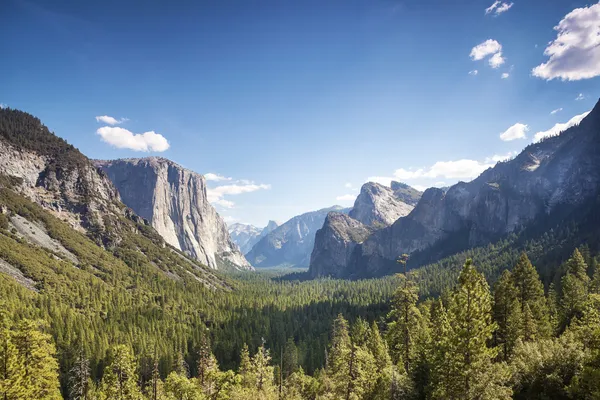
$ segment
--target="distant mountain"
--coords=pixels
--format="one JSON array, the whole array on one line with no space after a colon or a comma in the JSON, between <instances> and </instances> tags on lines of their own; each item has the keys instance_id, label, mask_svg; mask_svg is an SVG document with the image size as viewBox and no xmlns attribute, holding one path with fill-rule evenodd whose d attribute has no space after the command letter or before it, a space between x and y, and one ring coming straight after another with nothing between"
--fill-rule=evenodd
<instances>
[{"instance_id":1,"label":"distant mountain","mask_svg":"<svg viewBox=\"0 0 600 400\"><path fill-rule=\"evenodd\" d=\"M124 203L139 215L146 219L169 244L214 269L233 267L240 269L249 269L250 265L230 237L225 223L207 199L206 182L203 176L193 171L186 169L167 159L158 156L138 159L124 159L108 161L95 161L96 165L103 170L117 188Z\"/></svg>"},{"instance_id":2,"label":"distant mountain","mask_svg":"<svg viewBox=\"0 0 600 400\"><path fill-rule=\"evenodd\" d=\"M229 225L228 230L231 238L238 246L243 254L247 254L259 240L279 226L278 222L270 220L267 225L267 226L261 229L253 225L248 224L236 223Z\"/></svg>"},{"instance_id":3,"label":"distant mountain","mask_svg":"<svg viewBox=\"0 0 600 400\"><path fill-rule=\"evenodd\" d=\"M513 233L529 228L531 224L543 222L551 216L568 215L599 196L600 190L600 101L582 122L558 135L527 146L517 157L487 170L471 182L460 182L450 187L447 191L435 188L427 189L412 212L388 227L374 232L362 243L355 247L349 260L341 268L345 276L377 276L395 271L397 267L395 260L400 254L407 253L430 262L465 249L487 244ZM314 277L322 268L311 268Z\"/></svg>"},{"instance_id":4,"label":"distant mountain","mask_svg":"<svg viewBox=\"0 0 600 400\"><path fill-rule=\"evenodd\" d=\"M306 213L293 218L279 226L258 241L246 255L249 262L255 267L266 267L285 266L308 267L310 261L310 257L314 244L316 231L322 226L327 214L331 211L346 212L349 210L337 205L332 207Z\"/></svg>"},{"instance_id":5,"label":"distant mountain","mask_svg":"<svg viewBox=\"0 0 600 400\"><path fill-rule=\"evenodd\" d=\"M407 215L411 212L421 196L421 192L405 184L392 181L391 188L371 181L363 185L353 207L347 215L331 212L327 217L322 228L316 234L315 243L310 262L310 274L314 277L322 276L349 277L346 264L350 262L352 254L357 244L361 243L377 230L384 228L394 223L398 219Z\"/></svg>"}]
</instances>

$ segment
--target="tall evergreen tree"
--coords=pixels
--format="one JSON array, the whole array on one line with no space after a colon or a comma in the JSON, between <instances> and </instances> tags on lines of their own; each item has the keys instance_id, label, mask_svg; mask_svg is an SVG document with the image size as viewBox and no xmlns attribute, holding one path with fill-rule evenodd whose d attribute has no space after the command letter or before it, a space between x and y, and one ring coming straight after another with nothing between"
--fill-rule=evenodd
<instances>
[{"instance_id":1,"label":"tall evergreen tree","mask_svg":"<svg viewBox=\"0 0 600 400\"><path fill-rule=\"evenodd\" d=\"M451 399L465 399L494 398L510 398L511 391L502 385L502 378L492 363L493 358L497 356L498 352L496 348L490 348L486 345L490 340L496 327L491 318L492 306L492 300L488 285L483 275L477 272L470 259L465 264L459 277L459 284L452 296L448 313L449 326L451 327L449 338L449 351L445 356L451 358L450 362L444 365L451 369L445 373L453 378L453 382L445 382L449 385L443 389L442 394Z\"/></svg>"},{"instance_id":2,"label":"tall evergreen tree","mask_svg":"<svg viewBox=\"0 0 600 400\"><path fill-rule=\"evenodd\" d=\"M590 279L587 274L587 265L581 253L576 249L571 258L566 262L567 266L566 273L561 280L562 292L562 300L561 298L563 328L570 325L574 318L580 318L583 314L586 304L588 294Z\"/></svg>"},{"instance_id":3,"label":"tall evergreen tree","mask_svg":"<svg viewBox=\"0 0 600 400\"><path fill-rule=\"evenodd\" d=\"M410 278L405 275L400 275L402 280L393 296L392 309L388 316L389 320L387 339L389 344L392 360L396 364L401 364L407 374L411 372L411 364L414 359L416 350L415 341L417 336L421 318L420 312L416 305L418 300L418 288Z\"/></svg>"},{"instance_id":4,"label":"tall evergreen tree","mask_svg":"<svg viewBox=\"0 0 600 400\"><path fill-rule=\"evenodd\" d=\"M525 306L529 306L537 325L538 334L544 337L549 337L552 332L546 300L544 293L544 287L535 268L527 257L526 253L522 253L512 273L514 284L517 289L517 294L522 314L525 310Z\"/></svg>"},{"instance_id":5,"label":"tall evergreen tree","mask_svg":"<svg viewBox=\"0 0 600 400\"><path fill-rule=\"evenodd\" d=\"M50 335L42 331L43 323L28 320L24 320L19 324L14 337L15 344L23 361L24 375L24 384L30 394L31 398L47 400L61 399L58 377L58 363L55 357L56 351L52 339Z\"/></svg>"},{"instance_id":6,"label":"tall evergreen tree","mask_svg":"<svg viewBox=\"0 0 600 400\"><path fill-rule=\"evenodd\" d=\"M510 271L505 270L495 285L493 311L493 316L498 328L494 333L494 340L496 345L499 346L501 358L506 361L510 356L521 331L521 307L519 303L517 289L515 285Z\"/></svg>"},{"instance_id":7,"label":"tall evergreen tree","mask_svg":"<svg viewBox=\"0 0 600 400\"><path fill-rule=\"evenodd\" d=\"M4 308L0 308L0 399L5 400L16 400L28 398L31 394L29 389L25 384L25 371L23 363L13 339L13 332L11 329L11 322ZM5 306L1 303L0 306Z\"/></svg>"},{"instance_id":8,"label":"tall evergreen tree","mask_svg":"<svg viewBox=\"0 0 600 400\"><path fill-rule=\"evenodd\" d=\"M76 359L73 366L70 371L70 395L71 400L89 400L92 383L91 380L91 370L89 361L85 355L83 348L82 346L78 351Z\"/></svg>"},{"instance_id":9,"label":"tall evergreen tree","mask_svg":"<svg viewBox=\"0 0 600 400\"><path fill-rule=\"evenodd\" d=\"M111 350L109 356L109 362L105 369L101 384L101 392L103 399L112 400L138 400L142 399L142 395L137 383L136 361L129 347L122 345L116 345Z\"/></svg>"}]
</instances>

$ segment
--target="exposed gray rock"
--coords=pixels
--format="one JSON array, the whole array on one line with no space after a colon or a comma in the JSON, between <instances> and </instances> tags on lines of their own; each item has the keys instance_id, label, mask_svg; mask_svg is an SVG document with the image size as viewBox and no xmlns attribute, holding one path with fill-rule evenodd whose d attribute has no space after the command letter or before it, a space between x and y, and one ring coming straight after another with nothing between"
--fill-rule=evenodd
<instances>
[{"instance_id":1,"label":"exposed gray rock","mask_svg":"<svg viewBox=\"0 0 600 400\"><path fill-rule=\"evenodd\" d=\"M397 197L395 191L391 188L377 183L369 182L362 186L361 191L348 215L366 225L378 227L379 228L391 225L399 218L407 215L413 210L414 206L405 202L401 199ZM405 195L406 189L396 185L404 185L394 182L398 191L404 200L410 197ZM406 188L413 189L406 185ZM414 198L409 200L413 202Z\"/></svg>"},{"instance_id":2,"label":"exposed gray rock","mask_svg":"<svg viewBox=\"0 0 600 400\"><path fill-rule=\"evenodd\" d=\"M262 238L279 226L279 223L271 220L263 230L253 225L237 223L232 224L228 226L228 231L233 242L237 244L243 254L248 253L257 242Z\"/></svg>"},{"instance_id":3,"label":"exposed gray rock","mask_svg":"<svg viewBox=\"0 0 600 400\"><path fill-rule=\"evenodd\" d=\"M329 211L348 211L339 206L335 206L315 211L306 213L293 218L279 226L256 243L250 252L246 254L247 258L254 267L266 267L285 266L308 267L310 262L310 258L314 244L316 231L321 228Z\"/></svg>"},{"instance_id":4,"label":"exposed gray rock","mask_svg":"<svg viewBox=\"0 0 600 400\"><path fill-rule=\"evenodd\" d=\"M596 105L593 111L577 126L569 129L559 135L528 146L515 159L500 163L482 173L479 177L468 183L460 182L446 191L434 188L428 189L412 212L389 227L373 233L353 254L352 265L370 275L378 275L392 269L397 255L430 249L434 244L442 256L445 248L455 251L487 243L526 226L536 219L555 211L572 209L598 195L600 184L600 105Z\"/></svg>"},{"instance_id":5,"label":"exposed gray rock","mask_svg":"<svg viewBox=\"0 0 600 400\"><path fill-rule=\"evenodd\" d=\"M310 266L310 274L313 278L326 276L338 278L343 278L352 277L352 272L347 267L351 260L352 253L357 245L361 243L375 231L375 228L368 226L345 214L334 212L330 212L327 216L322 228L317 231L316 235L314 248L311 255Z\"/></svg>"},{"instance_id":6,"label":"exposed gray rock","mask_svg":"<svg viewBox=\"0 0 600 400\"><path fill-rule=\"evenodd\" d=\"M138 159L126 159L110 161L96 161L96 165L104 171L117 188L123 202L137 214L148 220L165 241L176 248L187 253L212 268L219 268L219 258L242 269L250 269L250 265L230 238L226 224L208 201L205 180L202 175L186 169L165 158L150 157Z\"/></svg>"}]
</instances>

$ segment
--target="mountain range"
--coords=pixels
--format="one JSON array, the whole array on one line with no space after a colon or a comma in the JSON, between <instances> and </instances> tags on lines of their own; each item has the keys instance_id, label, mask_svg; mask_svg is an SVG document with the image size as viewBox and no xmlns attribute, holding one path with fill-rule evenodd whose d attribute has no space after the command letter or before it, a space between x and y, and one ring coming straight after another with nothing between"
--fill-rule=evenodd
<instances>
[{"instance_id":1,"label":"mountain range","mask_svg":"<svg viewBox=\"0 0 600 400\"><path fill-rule=\"evenodd\" d=\"M431 188L426 190L412 211L389 226L372 232L368 229L340 216L328 218L326 225L317 236L310 267L310 276L364 277L385 275L397 270L396 258L407 252L415 259L430 262L463 250L487 244L530 227L540 221L548 225L550 216L565 215L587 209L584 205L597 200L600 184L600 103L580 123L555 136L549 137L528 146L514 159L496 164L471 182L459 182L446 190Z\"/></svg>"},{"instance_id":2,"label":"mountain range","mask_svg":"<svg viewBox=\"0 0 600 400\"><path fill-rule=\"evenodd\" d=\"M237 244L241 252L244 254L248 253L257 242L263 237L278 227L280 225L277 221L270 220L267 225L262 229L250 224L234 223L228 226L228 231L233 242Z\"/></svg>"}]
</instances>

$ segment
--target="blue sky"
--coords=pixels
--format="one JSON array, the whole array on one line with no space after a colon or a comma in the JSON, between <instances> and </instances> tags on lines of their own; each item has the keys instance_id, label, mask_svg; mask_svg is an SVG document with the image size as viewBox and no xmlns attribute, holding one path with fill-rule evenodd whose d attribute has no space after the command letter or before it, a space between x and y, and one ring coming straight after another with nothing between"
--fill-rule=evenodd
<instances>
[{"instance_id":1,"label":"blue sky","mask_svg":"<svg viewBox=\"0 0 600 400\"><path fill-rule=\"evenodd\" d=\"M518 0L495 3L491 0L448 0L214 1L43 1L3 0L0 11L0 103L32 113L91 158L103 159L157 155L167 157L197 172L231 179L210 182L212 200L225 218L264 226L269 219L285 220L297 214L335 204L350 206L361 184L374 177L383 182L393 178L421 188L467 180L498 159L519 151L538 134L568 121L576 122L597 102L600 85L600 48L598 41L600 6L594 2L563 0Z\"/></svg>"}]
</instances>

